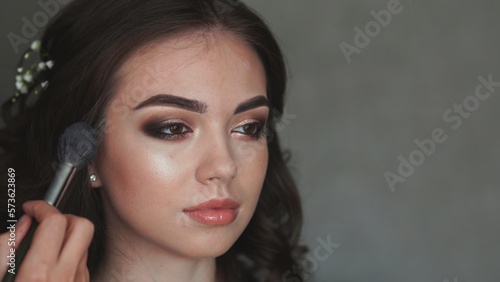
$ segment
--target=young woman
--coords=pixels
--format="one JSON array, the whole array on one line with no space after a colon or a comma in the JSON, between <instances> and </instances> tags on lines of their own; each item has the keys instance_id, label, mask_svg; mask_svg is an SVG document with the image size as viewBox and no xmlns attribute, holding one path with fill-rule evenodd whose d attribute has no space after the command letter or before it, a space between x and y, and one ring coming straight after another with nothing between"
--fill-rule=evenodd
<instances>
[{"instance_id":1,"label":"young woman","mask_svg":"<svg viewBox=\"0 0 500 282\"><path fill-rule=\"evenodd\" d=\"M270 30L257 15L241 2L216 0L75 0L66 6L49 25L42 39L40 49L42 65L27 78L25 73L18 78L18 92L4 104L3 111L6 127L2 129L0 143L5 151L1 158L1 169L15 168L17 214L26 213L17 223L16 240L20 242L34 219L39 223L31 247L17 274L20 281L300 281L298 263L304 251L298 244L302 219L300 200L272 125L282 112L286 80L286 73L282 54ZM57 139L68 125L82 120L101 132L98 152L88 166L77 173L58 210L41 200L55 173L51 165L57 163ZM8 233L1 236L2 276L6 269ZM36 91L38 97L34 104L27 103ZM5 190L0 201L7 203Z\"/></svg>"}]
</instances>

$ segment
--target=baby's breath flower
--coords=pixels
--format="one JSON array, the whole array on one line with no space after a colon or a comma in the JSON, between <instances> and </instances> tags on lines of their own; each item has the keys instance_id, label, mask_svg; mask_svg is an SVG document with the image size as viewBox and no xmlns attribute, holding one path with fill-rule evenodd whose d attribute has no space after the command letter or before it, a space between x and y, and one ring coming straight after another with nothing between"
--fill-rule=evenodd
<instances>
[{"instance_id":1,"label":"baby's breath flower","mask_svg":"<svg viewBox=\"0 0 500 282\"><path fill-rule=\"evenodd\" d=\"M15 81L16 90L15 94L12 98L12 102L15 103L18 99L18 97L24 94L28 94L30 88L34 94L40 93L47 87L49 82L47 80L40 83L37 79L36 81L35 78L39 77L41 72L53 68L54 64L53 60L45 61L40 60L37 62L35 62L29 66L19 66L17 69L17 74L15 77ZM24 55L25 60L30 58L34 52L39 52L41 48L41 40L34 40L30 46L30 50L27 51ZM47 54L38 54L41 56L36 56L41 58Z\"/></svg>"},{"instance_id":2,"label":"baby's breath flower","mask_svg":"<svg viewBox=\"0 0 500 282\"><path fill-rule=\"evenodd\" d=\"M23 77L23 78L26 82L31 83L33 81L33 77L30 71L28 71Z\"/></svg>"},{"instance_id":3,"label":"baby's breath flower","mask_svg":"<svg viewBox=\"0 0 500 282\"><path fill-rule=\"evenodd\" d=\"M20 94L26 94L28 93L28 89L26 85L22 85L22 87L18 90L22 93Z\"/></svg>"},{"instance_id":4,"label":"baby's breath flower","mask_svg":"<svg viewBox=\"0 0 500 282\"><path fill-rule=\"evenodd\" d=\"M45 70L46 66L45 62L40 62L37 66L37 71Z\"/></svg>"},{"instance_id":5,"label":"baby's breath flower","mask_svg":"<svg viewBox=\"0 0 500 282\"><path fill-rule=\"evenodd\" d=\"M18 81L17 83L16 81L16 89L22 93L27 92L27 88L26 84L22 81Z\"/></svg>"},{"instance_id":6,"label":"baby's breath flower","mask_svg":"<svg viewBox=\"0 0 500 282\"><path fill-rule=\"evenodd\" d=\"M41 46L41 42L40 40L36 40L32 42L31 47L32 50L39 50Z\"/></svg>"},{"instance_id":7,"label":"baby's breath flower","mask_svg":"<svg viewBox=\"0 0 500 282\"><path fill-rule=\"evenodd\" d=\"M21 90L24 85L25 84L21 81L17 81L15 85L16 85L16 89L19 90Z\"/></svg>"}]
</instances>

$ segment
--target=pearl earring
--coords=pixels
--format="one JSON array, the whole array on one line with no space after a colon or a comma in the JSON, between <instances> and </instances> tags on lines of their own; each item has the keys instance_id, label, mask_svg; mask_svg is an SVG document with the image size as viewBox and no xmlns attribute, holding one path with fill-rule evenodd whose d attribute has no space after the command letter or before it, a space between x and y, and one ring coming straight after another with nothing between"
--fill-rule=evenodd
<instances>
[{"instance_id":1,"label":"pearl earring","mask_svg":"<svg viewBox=\"0 0 500 282\"><path fill-rule=\"evenodd\" d=\"M97 176L94 174L93 174L89 176L90 181L92 182L96 182L97 180Z\"/></svg>"}]
</instances>

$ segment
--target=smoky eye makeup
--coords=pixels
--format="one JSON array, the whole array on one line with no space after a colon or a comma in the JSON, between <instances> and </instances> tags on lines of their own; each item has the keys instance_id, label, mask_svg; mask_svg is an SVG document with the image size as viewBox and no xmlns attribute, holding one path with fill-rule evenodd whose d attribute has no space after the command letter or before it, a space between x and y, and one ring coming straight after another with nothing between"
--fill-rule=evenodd
<instances>
[{"instance_id":1,"label":"smoky eye makeup","mask_svg":"<svg viewBox=\"0 0 500 282\"><path fill-rule=\"evenodd\" d=\"M250 138L252 140L257 140L262 138L266 136L267 130L267 125L265 121L261 120L258 120L252 119L250 120L246 120L237 124L232 131L238 134L244 135L246 138Z\"/></svg>"},{"instance_id":2,"label":"smoky eye makeup","mask_svg":"<svg viewBox=\"0 0 500 282\"><path fill-rule=\"evenodd\" d=\"M193 132L192 130L186 122L178 119L173 119L169 120L158 120L147 122L142 126L142 129L145 134L151 137L166 140L176 140L181 139L185 137L189 134Z\"/></svg>"},{"instance_id":3,"label":"smoky eye makeup","mask_svg":"<svg viewBox=\"0 0 500 282\"><path fill-rule=\"evenodd\" d=\"M196 128L195 123L188 122L185 118L183 118L172 116L169 117L162 114L160 115L152 115L138 128L147 136L157 139L169 141L181 140L186 138L193 134ZM267 124L268 115L261 112L257 112L255 113L249 113L238 118L240 121L232 125L228 132L229 133L240 139L249 141L258 140L266 136L268 131Z\"/></svg>"}]
</instances>

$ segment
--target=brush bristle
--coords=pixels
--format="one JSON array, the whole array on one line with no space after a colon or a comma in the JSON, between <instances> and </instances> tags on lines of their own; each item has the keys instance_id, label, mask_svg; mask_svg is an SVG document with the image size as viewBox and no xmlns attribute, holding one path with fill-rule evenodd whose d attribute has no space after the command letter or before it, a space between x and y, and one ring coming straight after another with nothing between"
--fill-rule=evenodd
<instances>
[{"instance_id":1,"label":"brush bristle","mask_svg":"<svg viewBox=\"0 0 500 282\"><path fill-rule=\"evenodd\" d=\"M74 124L67 128L59 138L58 153L59 161L69 163L79 169L85 166L90 162L98 148L98 135L96 130L86 123L82 122Z\"/></svg>"}]
</instances>

